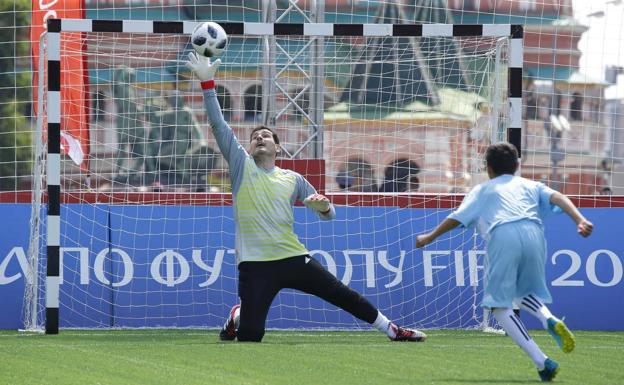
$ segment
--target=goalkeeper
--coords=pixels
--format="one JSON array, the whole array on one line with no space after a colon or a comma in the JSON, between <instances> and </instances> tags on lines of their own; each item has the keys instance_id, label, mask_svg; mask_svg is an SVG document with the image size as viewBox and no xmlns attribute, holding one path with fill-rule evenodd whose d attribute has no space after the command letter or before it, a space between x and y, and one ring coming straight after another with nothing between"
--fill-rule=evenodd
<instances>
[{"instance_id":1,"label":"goalkeeper","mask_svg":"<svg viewBox=\"0 0 624 385\"><path fill-rule=\"evenodd\" d=\"M566 196L553 190L541 183L514 176L518 166L518 153L515 147L508 143L498 143L489 146L486 151L486 165L490 180L475 187L464 199L461 206L431 232L417 236L416 247L422 247L432 242L439 236L461 225L466 227L475 226L487 243L487 267L482 306L492 309L492 314L505 331L533 360L542 381L552 381L559 369L557 363L545 355L530 336L520 319L512 310L512 304L519 304L521 308L539 319L565 353L571 352L575 346L574 337L563 321L553 316L545 303L551 303L551 297L545 281L546 242L544 237L542 218L551 212L565 211L576 223L578 233L584 237L590 236L594 225L586 219Z\"/></svg>"},{"instance_id":2,"label":"goalkeeper","mask_svg":"<svg viewBox=\"0 0 624 385\"><path fill-rule=\"evenodd\" d=\"M259 127L252 130L248 153L241 145L224 119L215 92L214 76L220 63L220 58L213 63L207 58L191 52L187 65L201 81L206 111L217 143L229 166L236 231L235 247L239 274L238 292L240 304L233 307L220 334L221 340L261 341L265 332L265 322L271 303L279 291L284 288L296 289L319 297L341 308L383 332L393 341L425 341L426 335L419 331L399 327L392 323L367 300L358 293L342 283L313 258L293 232L294 219L292 205L298 200L317 212L321 219L328 220L335 217L335 209L326 197L317 193L306 179L294 171L281 169L275 166L276 155L281 152L278 135L268 127Z\"/></svg>"}]
</instances>

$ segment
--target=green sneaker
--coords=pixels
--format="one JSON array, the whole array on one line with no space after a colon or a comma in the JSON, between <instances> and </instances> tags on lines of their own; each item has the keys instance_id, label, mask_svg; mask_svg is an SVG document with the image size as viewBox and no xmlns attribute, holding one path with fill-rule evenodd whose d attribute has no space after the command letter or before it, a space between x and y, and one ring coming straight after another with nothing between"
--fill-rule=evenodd
<instances>
[{"instance_id":1,"label":"green sneaker","mask_svg":"<svg viewBox=\"0 0 624 385\"><path fill-rule=\"evenodd\" d=\"M544 364L545 368L543 370L539 370L538 373L542 382L549 382L553 380L559 372L559 366L557 362L548 358L547 358Z\"/></svg>"},{"instance_id":2,"label":"green sneaker","mask_svg":"<svg viewBox=\"0 0 624 385\"><path fill-rule=\"evenodd\" d=\"M547 320L547 329L550 334L556 342L560 349L565 353L569 353L573 351L575 347L575 337L562 320L559 320L553 317Z\"/></svg>"}]
</instances>

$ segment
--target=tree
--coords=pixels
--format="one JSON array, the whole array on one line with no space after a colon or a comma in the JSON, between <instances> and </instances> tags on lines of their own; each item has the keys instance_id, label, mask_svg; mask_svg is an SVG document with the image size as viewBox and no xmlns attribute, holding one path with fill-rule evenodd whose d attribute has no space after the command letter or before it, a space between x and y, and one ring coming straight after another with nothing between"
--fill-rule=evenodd
<instances>
[{"instance_id":1,"label":"tree","mask_svg":"<svg viewBox=\"0 0 624 385\"><path fill-rule=\"evenodd\" d=\"M28 40L30 17L30 2L25 0L0 0L0 55L0 190L17 190L19 179L31 173L32 161L32 137L29 123L24 114L25 107L30 103L30 86L31 75L27 68L21 68L29 65L28 59L30 46Z\"/></svg>"}]
</instances>

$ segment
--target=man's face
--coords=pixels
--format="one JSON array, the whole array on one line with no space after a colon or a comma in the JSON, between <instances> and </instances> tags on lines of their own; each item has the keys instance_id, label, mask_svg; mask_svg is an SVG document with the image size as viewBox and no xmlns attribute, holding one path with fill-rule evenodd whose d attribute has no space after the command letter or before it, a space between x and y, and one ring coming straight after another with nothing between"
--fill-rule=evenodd
<instances>
[{"instance_id":1,"label":"man's face","mask_svg":"<svg viewBox=\"0 0 624 385\"><path fill-rule=\"evenodd\" d=\"M272 131L265 129L261 129L253 133L251 137L250 152L253 157L265 155L269 155L275 157L280 151L279 145L275 143Z\"/></svg>"}]
</instances>

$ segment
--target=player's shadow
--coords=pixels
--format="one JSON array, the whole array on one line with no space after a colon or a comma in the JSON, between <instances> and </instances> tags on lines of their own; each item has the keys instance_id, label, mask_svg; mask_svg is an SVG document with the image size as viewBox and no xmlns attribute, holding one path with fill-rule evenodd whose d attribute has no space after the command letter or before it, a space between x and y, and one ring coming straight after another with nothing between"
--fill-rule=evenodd
<instances>
[{"instance_id":1,"label":"player's shadow","mask_svg":"<svg viewBox=\"0 0 624 385\"><path fill-rule=\"evenodd\" d=\"M439 379L435 381L438 382L462 383L471 384L515 384L532 383L541 382L538 380L532 380L528 379L524 380L500 379L473 379L475 380L467 379L458 379L455 378L451 379Z\"/></svg>"}]
</instances>

